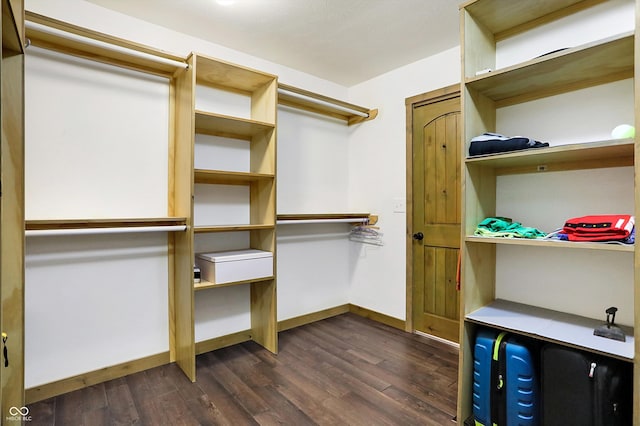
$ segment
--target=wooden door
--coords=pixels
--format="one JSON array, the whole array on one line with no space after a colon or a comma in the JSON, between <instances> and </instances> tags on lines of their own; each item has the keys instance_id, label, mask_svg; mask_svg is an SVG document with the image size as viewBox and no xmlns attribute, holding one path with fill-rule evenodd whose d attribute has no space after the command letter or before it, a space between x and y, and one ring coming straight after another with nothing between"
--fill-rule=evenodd
<instances>
[{"instance_id":1,"label":"wooden door","mask_svg":"<svg viewBox=\"0 0 640 426\"><path fill-rule=\"evenodd\" d=\"M412 257L413 294L412 299L413 326L415 330L456 342L459 338L459 293L456 280L460 239L460 157L461 119L459 94L414 105L412 113L412 143L413 147L412 166L413 175L412 190L412 226L413 230Z\"/></svg>"}]
</instances>

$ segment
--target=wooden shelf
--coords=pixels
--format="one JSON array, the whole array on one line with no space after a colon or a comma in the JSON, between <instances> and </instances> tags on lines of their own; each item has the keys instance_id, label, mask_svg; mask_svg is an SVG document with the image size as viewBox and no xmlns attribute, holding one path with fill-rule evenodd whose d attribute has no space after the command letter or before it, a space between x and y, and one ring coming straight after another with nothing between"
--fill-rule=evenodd
<instances>
[{"instance_id":1,"label":"wooden shelf","mask_svg":"<svg viewBox=\"0 0 640 426\"><path fill-rule=\"evenodd\" d=\"M605 0L552 0L538 1L533 8L529 3L509 0L470 0L459 6L464 9L476 19L481 22L490 33L495 35L496 41L523 32L546 22L550 22L602 2Z\"/></svg>"},{"instance_id":2,"label":"wooden shelf","mask_svg":"<svg viewBox=\"0 0 640 426\"><path fill-rule=\"evenodd\" d=\"M613 244L590 242L577 242L553 240L514 238L501 238L493 237L471 236L466 236L464 241L472 243L499 244L514 245L536 247L549 247L567 249L599 250L606 251L634 252L634 245Z\"/></svg>"},{"instance_id":3,"label":"wooden shelf","mask_svg":"<svg viewBox=\"0 0 640 426\"><path fill-rule=\"evenodd\" d=\"M273 230L275 227L275 225L269 224L260 224L256 225L246 224L240 224L236 225L223 225L201 226L194 226L194 233L205 233L228 232L246 231L265 230Z\"/></svg>"},{"instance_id":4,"label":"wooden shelf","mask_svg":"<svg viewBox=\"0 0 640 426\"><path fill-rule=\"evenodd\" d=\"M25 230L54 230L70 229L103 228L143 227L156 226L165 226L186 225L186 218L182 217L168 217L164 218L125 218L103 219L59 219L29 220L25 221Z\"/></svg>"},{"instance_id":5,"label":"wooden shelf","mask_svg":"<svg viewBox=\"0 0 640 426\"><path fill-rule=\"evenodd\" d=\"M558 52L479 76L466 78L466 86L494 101L497 107L502 107L580 89L591 86L633 77L634 61L634 33L625 33L613 37Z\"/></svg>"},{"instance_id":6,"label":"wooden shelf","mask_svg":"<svg viewBox=\"0 0 640 426\"><path fill-rule=\"evenodd\" d=\"M228 116L224 115L201 111L195 111L195 129L196 133L232 138L236 139L251 140L253 136L266 132L275 130L274 124L254 120Z\"/></svg>"},{"instance_id":7,"label":"wooden shelf","mask_svg":"<svg viewBox=\"0 0 640 426\"><path fill-rule=\"evenodd\" d=\"M266 277L255 279L233 282L218 284L213 283L204 280L199 283L194 283L194 290L196 291L208 289L226 287L254 283L258 283L266 281L270 281L274 279L274 275L270 277Z\"/></svg>"},{"instance_id":8,"label":"wooden shelf","mask_svg":"<svg viewBox=\"0 0 640 426\"><path fill-rule=\"evenodd\" d=\"M576 242L540 239L495 238L472 235L479 221L511 206L516 201L508 199L509 191L531 191L535 184L518 188L511 186L512 180L504 186L498 176L528 173L536 181L535 173L612 168L636 168L637 139L616 139L562 145L464 158L462 168L462 201L465 206L461 220L464 248L461 252L461 278L460 311L464 318L460 330L460 354L457 417L466 420L473 414L474 342L479 325L515 332L542 342L551 342L630 362L638 359L638 337L632 328L626 328L627 339L624 343L592 335L594 328L605 323L605 315L581 304L595 296L580 289L591 286L605 292L609 283L588 282L584 285L569 280L564 291L574 291L575 298L558 304L554 293L545 294L532 306L496 299L500 289L521 294L525 302L527 292L537 291L520 280L513 265L503 265L507 251L516 263L525 260L531 246L545 251L544 256L575 255L590 262L595 272L604 273L608 256L625 257L624 279L633 281L622 297L625 310L639 307L638 272L639 257L633 245L590 242ZM578 45L564 32L546 48L552 52L511 65L500 65L506 50L531 47L547 24L556 21L553 30L566 23L572 31L588 32L588 26L597 23L611 27L610 8L605 0L543 0L532 2L505 0L466 0L460 7L461 26L463 149L468 149L470 139L484 132L497 131L504 117L501 108L637 77L638 51L635 38L639 24L636 19L633 31L612 27L613 35ZM611 209L623 202L620 196L630 197L637 217L639 198L637 178L632 193L611 194L612 200L586 199L583 208L592 209L611 203ZM569 195L565 203L547 197L528 210L531 215L545 215L550 207L561 213L572 211L573 199ZM636 368L633 375L633 424L640 424L640 374ZM515 121L525 120L530 108L538 112L539 108L534 102L517 111ZM553 173L563 185L574 186L572 173ZM564 264L566 271L545 271L540 279L549 274L571 275L572 265ZM628 184L626 170L611 171L611 175L624 172L611 183L623 180ZM633 7L638 15L640 1L625 4L625 13ZM587 318L545 308L550 307L591 316ZM638 99L627 107L635 109L633 116L638 118ZM560 101L551 108L563 109ZM574 104L578 112L587 107ZM602 8L587 9L603 4ZM638 323L638 315L631 322Z\"/></svg>"},{"instance_id":9,"label":"wooden shelf","mask_svg":"<svg viewBox=\"0 0 640 426\"><path fill-rule=\"evenodd\" d=\"M214 170L194 169L194 183L211 184L236 185L245 185L261 181L271 181L275 179L274 174L268 174L244 172L222 171Z\"/></svg>"},{"instance_id":10,"label":"wooden shelf","mask_svg":"<svg viewBox=\"0 0 640 426\"><path fill-rule=\"evenodd\" d=\"M2 45L3 51L12 51L18 53L24 53L24 47L22 27L22 20L21 11L15 11L10 0L2 0ZM17 12L21 15L16 17Z\"/></svg>"},{"instance_id":11,"label":"wooden shelf","mask_svg":"<svg viewBox=\"0 0 640 426\"><path fill-rule=\"evenodd\" d=\"M220 87L224 89L233 89L243 92L251 93L269 84L278 78L274 75L258 71L235 64L233 64L201 54L194 55L196 62L196 83L209 86Z\"/></svg>"},{"instance_id":12,"label":"wooden shelf","mask_svg":"<svg viewBox=\"0 0 640 426\"><path fill-rule=\"evenodd\" d=\"M488 305L468 314L465 319L472 322L522 334L542 340L582 349L610 356L627 361L633 361L634 357L635 344L633 327L622 327L626 335L626 341L622 342L593 335L594 328L603 324L605 320L598 320L499 299L495 301Z\"/></svg>"},{"instance_id":13,"label":"wooden shelf","mask_svg":"<svg viewBox=\"0 0 640 426\"><path fill-rule=\"evenodd\" d=\"M595 168L629 166L634 166L634 139L618 139L594 142L564 145L546 148L541 148L498 154L473 157L466 158L465 162L468 166L475 165L495 169L496 175L539 172L544 171L577 170Z\"/></svg>"}]
</instances>

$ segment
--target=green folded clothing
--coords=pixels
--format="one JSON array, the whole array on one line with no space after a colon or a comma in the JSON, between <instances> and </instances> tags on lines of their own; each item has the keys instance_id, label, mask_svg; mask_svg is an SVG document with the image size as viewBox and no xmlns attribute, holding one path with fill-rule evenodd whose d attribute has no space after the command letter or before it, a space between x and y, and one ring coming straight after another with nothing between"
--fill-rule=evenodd
<instances>
[{"instance_id":1,"label":"green folded clothing","mask_svg":"<svg viewBox=\"0 0 640 426\"><path fill-rule=\"evenodd\" d=\"M525 238L532 239L545 237L547 234L535 228L522 226L523 225L508 218L500 217L488 217L481 222L477 227L473 235L489 237L514 238Z\"/></svg>"}]
</instances>

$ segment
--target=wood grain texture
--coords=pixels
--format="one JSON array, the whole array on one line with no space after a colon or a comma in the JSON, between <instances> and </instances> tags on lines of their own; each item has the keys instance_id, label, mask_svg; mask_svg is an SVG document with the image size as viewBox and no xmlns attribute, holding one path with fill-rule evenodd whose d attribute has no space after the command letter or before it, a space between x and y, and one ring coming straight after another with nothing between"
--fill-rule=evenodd
<instances>
[{"instance_id":1,"label":"wood grain texture","mask_svg":"<svg viewBox=\"0 0 640 426\"><path fill-rule=\"evenodd\" d=\"M175 84L175 148L173 158L173 198L174 214L186 217L188 231L174 236L174 265L173 269L174 277L173 293L172 297L174 310L170 312L174 346L171 351L177 363L191 380L195 380L195 332L193 320L194 310L193 280L194 236L189 230L193 228L193 153L195 121L193 113L195 102L195 82L194 59L191 55L188 59L189 68L178 73L174 78Z\"/></svg>"},{"instance_id":2,"label":"wood grain texture","mask_svg":"<svg viewBox=\"0 0 640 426\"><path fill-rule=\"evenodd\" d=\"M603 0L538 0L534 8L525 2L515 2L511 0L494 0L486 1L470 0L459 6L479 19L491 33L501 35L501 39L506 37L502 34L514 35L532 28L555 20L602 2Z\"/></svg>"},{"instance_id":3,"label":"wood grain texture","mask_svg":"<svg viewBox=\"0 0 640 426\"><path fill-rule=\"evenodd\" d=\"M0 167L2 178L0 205L0 328L7 336L6 344L2 344L2 348L7 350L7 358L2 354L0 383L0 422L12 406L21 407L24 402L24 302L25 298L24 277L24 219L25 215L24 162L24 55L11 51L6 51L3 44L1 64L1 126ZM2 8L8 7L7 3L3 1ZM6 366L5 359L9 362Z\"/></svg>"},{"instance_id":4,"label":"wood grain texture","mask_svg":"<svg viewBox=\"0 0 640 426\"><path fill-rule=\"evenodd\" d=\"M441 425L450 424L456 408L457 370L458 356L455 348L351 314L345 314L281 332L279 354L275 355L253 342L245 342L197 356L198 381L192 384L173 363L29 405L33 425L92 424L139 424L240 425L275 424L308 425L395 425L402 424Z\"/></svg>"},{"instance_id":5,"label":"wood grain texture","mask_svg":"<svg viewBox=\"0 0 640 426\"><path fill-rule=\"evenodd\" d=\"M206 56L201 54L196 54L196 61L197 73L196 78L197 84L201 84L209 86L222 88L228 90L233 90L241 92L250 93L255 91L274 80L276 76Z\"/></svg>"},{"instance_id":6,"label":"wood grain texture","mask_svg":"<svg viewBox=\"0 0 640 426\"><path fill-rule=\"evenodd\" d=\"M147 46L85 28L27 11L25 15L28 21L53 29L78 36L85 39L63 37L56 33L35 28L30 28L26 31L27 37L33 45L71 55L152 74L170 77L176 70L181 68L185 62L184 58ZM90 40L94 40L100 43L106 43L107 48L99 44L91 43ZM160 61L150 58L155 57L174 62ZM108 47L110 45L125 49L115 49ZM137 55L135 52L139 52L151 56ZM130 54L126 49L134 52Z\"/></svg>"},{"instance_id":7,"label":"wood grain texture","mask_svg":"<svg viewBox=\"0 0 640 426\"><path fill-rule=\"evenodd\" d=\"M601 40L533 59L529 61L501 69L476 77L467 77L465 82L467 86L495 101L498 107L502 107L568 92L583 88L633 77L633 60L634 38L633 34L625 33Z\"/></svg>"}]
</instances>

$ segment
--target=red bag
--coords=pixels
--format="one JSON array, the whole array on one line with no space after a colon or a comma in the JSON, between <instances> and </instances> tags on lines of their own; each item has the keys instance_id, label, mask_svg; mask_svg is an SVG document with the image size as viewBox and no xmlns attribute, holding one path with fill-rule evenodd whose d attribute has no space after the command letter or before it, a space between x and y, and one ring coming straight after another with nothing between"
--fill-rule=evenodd
<instances>
[{"instance_id":1,"label":"red bag","mask_svg":"<svg viewBox=\"0 0 640 426\"><path fill-rule=\"evenodd\" d=\"M628 215L590 215L568 219L564 225L563 232L567 234L568 241L612 241L623 240L630 235L634 227L634 216Z\"/></svg>"}]
</instances>

